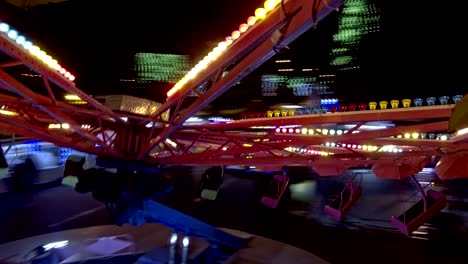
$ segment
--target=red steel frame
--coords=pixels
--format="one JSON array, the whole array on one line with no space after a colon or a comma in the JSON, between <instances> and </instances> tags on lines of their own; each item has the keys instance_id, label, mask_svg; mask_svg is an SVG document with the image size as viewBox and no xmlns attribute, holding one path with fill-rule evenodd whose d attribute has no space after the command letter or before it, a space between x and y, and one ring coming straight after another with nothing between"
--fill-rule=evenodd
<instances>
[{"instance_id":1,"label":"red steel frame","mask_svg":"<svg viewBox=\"0 0 468 264\"><path fill-rule=\"evenodd\" d=\"M232 123L191 126L184 125L185 121L220 96L232 86L274 55L277 49L288 45L338 7L342 0L321 0L314 18L311 12L316 5L315 0L290 0L275 9L263 20L256 24L199 75L187 83L185 87L167 99L154 115L148 117L112 111L76 87L75 84L47 66L4 35L0 33L0 50L12 59L0 65L0 105L18 113L17 117L0 114L0 130L47 141L62 146L102 156L130 160L139 160L157 164L216 165L238 165L269 166L276 163L280 167L287 164L310 165L324 159L334 159L356 166L368 165L378 158L394 158L404 155L445 155L453 152L468 150L468 145L464 143L465 137L460 137L445 141L426 139L403 139L391 137L399 134L415 132L446 132L453 105L445 105L337 113L315 114L275 118L242 119ZM276 133L273 129L262 133L246 132L248 128L256 126L273 126L278 127L283 125L318 126L348 123L355 123L357 131L362 124L373 121L408 121L419 120L415 125L401 126L375 131L361 131L357 134L348 133L338 136L322 135L314 136ZM406 150L401 153L364 152L345 148L328 148L320 145L332 141L345 143L406 146ZM42 77L46 95L24 84L22 78L10 73L8 69L25 66ZM84 106L70 105L59 98L52 85L67 93L77 95L88 104ZM287 151L286 147L297 147L331 153L327 157ZM180 109L183 102L193 92L199 97L187 108ZM64 130L47 128L50 123L68 123L72 129ZM213 82L206 92L200 93L195 89L208 80ZM169 122L163 121L162 114L170 108L173 117ZM226 76L220 77L227 67L233 64ZM146 128L151 121L161 126ZM121 117L127 117L131 122L124 122ZM176 146L171 145L166 139L176 142Z\"/></svg>"}]
</instances>

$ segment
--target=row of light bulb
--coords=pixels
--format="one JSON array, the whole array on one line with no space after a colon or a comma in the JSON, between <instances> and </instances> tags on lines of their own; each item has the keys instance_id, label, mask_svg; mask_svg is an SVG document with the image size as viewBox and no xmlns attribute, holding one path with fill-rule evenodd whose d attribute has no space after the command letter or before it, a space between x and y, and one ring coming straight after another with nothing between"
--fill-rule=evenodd
<instances>
[{"instance_id":1,"label":"row of light bulb","mask_svg":"<svg viewBox=\"0 0 468 264\"><path fill-rule=\"evenodd\" d=\"M279 127L274 130L278 133L293 133L307 135L307 134L312 135L313 135L317 132L322 134L323 135L333 135L331 136L345 134L349 131L347 130L339 130L329 129L331 130L326 129L322 129L304 128L288 128L282 127L284 128ZM359 133L359 131L353 131L353 133Z\"/></svg>"},{"instance_id":2,"label":"row of light bulb","mask_svg":"<svg viewBox=\"0 0 468 264\"><path fill-rule=\"evenodd\" d=\"M12 28L6 23L0 21L0 33L4 34L9 38L14 41L20 46L36 57L49 67L57 71L67 78L68 80L73 81L75 80L75 76L58 64L58 61L52 58L52 57L35 45L25 37L19 34L16 30Z\"/></svg>"},{"instance_id":3,"label":"row of light bulb","mask_svg":"<svg viewBox=\"0 0 468 264\"><path fill-rule=\"evenodd\" d=\"M67 123L59 123L55 124L49 124L48 129L70 129L70 125Z\"/></svg>"},{"instance_id":4,"label":"row of light bulb","mask_svg":"<svg viewBox=\"0 0 468 264\"><path fill-rule=\"evenodd\" d=\"M414 139L418 139L418 138L422 139L426 139L428 138L428 134L426 133L419 133L416 132L412 133L404 133L406 134L396 136L396 138ZM429 135L429 139L446 140L447 140L451 137L449 135L445 134L438 134L430 133ZM431 137L431 134L435 135Z\"/></svg>"},{"instance_id":5,"label":"row of light bulb","mask_svg":"<svg viewBox=\"0 0 468 264\"><path fill-rule=\"evenodd\" d=\"M170 97L187 84L191 80L193 79L202 71L212 62L216 60L227 48L252 26L258 21L265 18L267 14L277 6L283 0L265 0L263 8L256 8L254 16L250 16L245 23L240 24L239 28L231 33L231 35L226 37L224 41L221 42L200 61L181 79L167 92L167 96Z\"/></svg>"},{"instance_id":6,"label":"row of light bulb","mask_svg":"<svg viewBox=\"0 0 468 264\"><path fill-rule=\"evenodd\" d=\"M292 152L308 154L313 155L327 156L331 154L333 154L328 152L323 151L319 151L307 149L291 147L288 147L284 150Z\"/></svg>"},{"instance_id":7,"label":"row of light bulb","mask_svg":"<svg viewBox=\"0 0 468 264\"><path fill-rule=\"evenodd\" d=\"M279 127L274 130L278 133L291 133L307 135L313 135L317 133L324 135L338 136L344 134L348 133L348 130L322 129L304 128L291 128ZM426 139L428 135L427 133L422 133L415 132L411 133L404 133L406 134L396 136L396 138L415 139ZM438 134L436 139L441 140L448 140L449 136L445 134ZM351 133L359 133L359 131L354 131Z\"/></svg>"},{"instance_id":8,"label":"row of light bulb","mask_svg":"<svg viewBox=\"0 0 468 264\"><path fill-rule=\"evenodd\" d=\"M368 151L373 152L377 151L382 152L391 152L396 153L403 152L403 149L397 148L396 147L392 145L388 145L381 147L370 145L347 144L343 143L339 143L328 142L324 144L326 145L324 146L331 147L338 147Z\"/></svg>"}]
</instances>

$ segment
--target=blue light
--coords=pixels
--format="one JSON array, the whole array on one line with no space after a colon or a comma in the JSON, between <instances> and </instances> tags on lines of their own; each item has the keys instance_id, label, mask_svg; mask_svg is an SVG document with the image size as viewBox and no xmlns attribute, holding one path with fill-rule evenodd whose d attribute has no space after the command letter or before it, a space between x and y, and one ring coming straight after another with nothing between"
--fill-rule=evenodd
<instances>
[{"instance_id":1,"label":"blue light","mask_svg":"<svg viewBox=\"0 0 468 264\"><path fill-rule=\"evenodd\" d=\"M334 104L338 103L338 99L321 99L321 104Z\"/></svg>"}]
</instances>

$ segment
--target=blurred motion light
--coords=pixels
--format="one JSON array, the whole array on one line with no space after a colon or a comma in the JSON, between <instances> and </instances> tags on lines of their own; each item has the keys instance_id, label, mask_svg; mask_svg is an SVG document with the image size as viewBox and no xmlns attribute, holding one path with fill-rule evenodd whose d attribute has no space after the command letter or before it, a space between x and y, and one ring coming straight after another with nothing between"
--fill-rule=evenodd
<instances>
[{"instance_id":1,"label":"blurred motion light","mask_svg":"<svg viewBox=\"0 0 468 264\"><path fill-rule=\"evenodd\" d=\"M0 109L0 113L1 115L12 116L16 116L19 114L16 112L4 109Z\"/></svg>"},{"instance_id":2,"label":"blurred motion light","mask_svg":"<svg viewBox=\"0 0 468 264\"><path fill-rule=\"evenodd\" d=\"M70 101L77 100L81 100L81 99L80 97L76 95L69 94L64 96L65 99Z\"/></svg>"},{"instance_id":3,"label":"blurred motion light","mask_svg":"<svg viewBox=\"0 0 468 264\"><path fill-rule=\"evenodd\" d=\"M14 41L21 47L27 51L52 69L57 71L63 75L68 74L64 77L71 81L75 80L75 77L67 71L65 70L62 71L63 68L58 66L58 62L37 46L32 44L32 42L27 40L27 38L19 34L16 30L11 28L7 23L1 22L0 25L0 33L4 34L9 38Z\"/></svg>"},{"instance_id":4,"label":"blurred motion light","mask_svg":"<svg viewBox=\"0 0 468 264\"><path fill-rule=\"evenodd\" d=\"M456 132L456 135L463 135L468 133L468 128L464 128L459 130Z\"/></svg>"},{"instance_id":5,"label":"blurred motion light","mask_svg":"<svg viewBox=\"0 0 468 264\"><path fill-rule=\"evenodd\" d=\"M67 246L69 242L68 240L63 240L65 241L61 241L49 243L42 246L42 248L46 251L51 250L49 249L60 248Z\"/></svg>"}]
</instances>

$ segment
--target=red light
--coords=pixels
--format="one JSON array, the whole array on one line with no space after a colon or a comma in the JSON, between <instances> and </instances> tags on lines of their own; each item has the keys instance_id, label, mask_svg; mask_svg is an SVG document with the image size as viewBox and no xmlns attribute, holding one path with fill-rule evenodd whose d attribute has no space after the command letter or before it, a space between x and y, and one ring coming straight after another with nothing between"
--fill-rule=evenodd
<instances>
[{"instance_id":1,"label":"red light","mask_svg":"<svg viewBox=\"0 0 468 264\"><path fill-rule=\"evenodd\" d=\"M356 109L356 105L354 104L349 104L348 109L349 107L349 111L355 111Z\"/></svg>"},{"instance_id":2,"label":"red light","mask_svg":"<svg viewBox=\"0 0 468 264\"><path fill-rule=\"evenodd\" d=\"M364 103L360 103L358 106L360 111L361 110L362 112L362 110L366 110L367 105Z\"/></svg>"},{"instance_id":3,"label":"red light","mask_svg":"<svg viewBox=\"0 0 468 264\"><path fill-rule=\"evenodd\" d=\"M333 104L330 108L330 112L333 113L335 113L337 109L338 108L334 105Z\"/></svg>"},{"instance_id":4,"label":"red light","mask_svg":"<svg viewBox=\"0 0 468 264\"><path fill-rule=\"evenodd\" d=\"M343 105L341 107L340 105L340 110L341 112L345 112L347 108L347 106Z\"/></svg>"}]
</instances>

